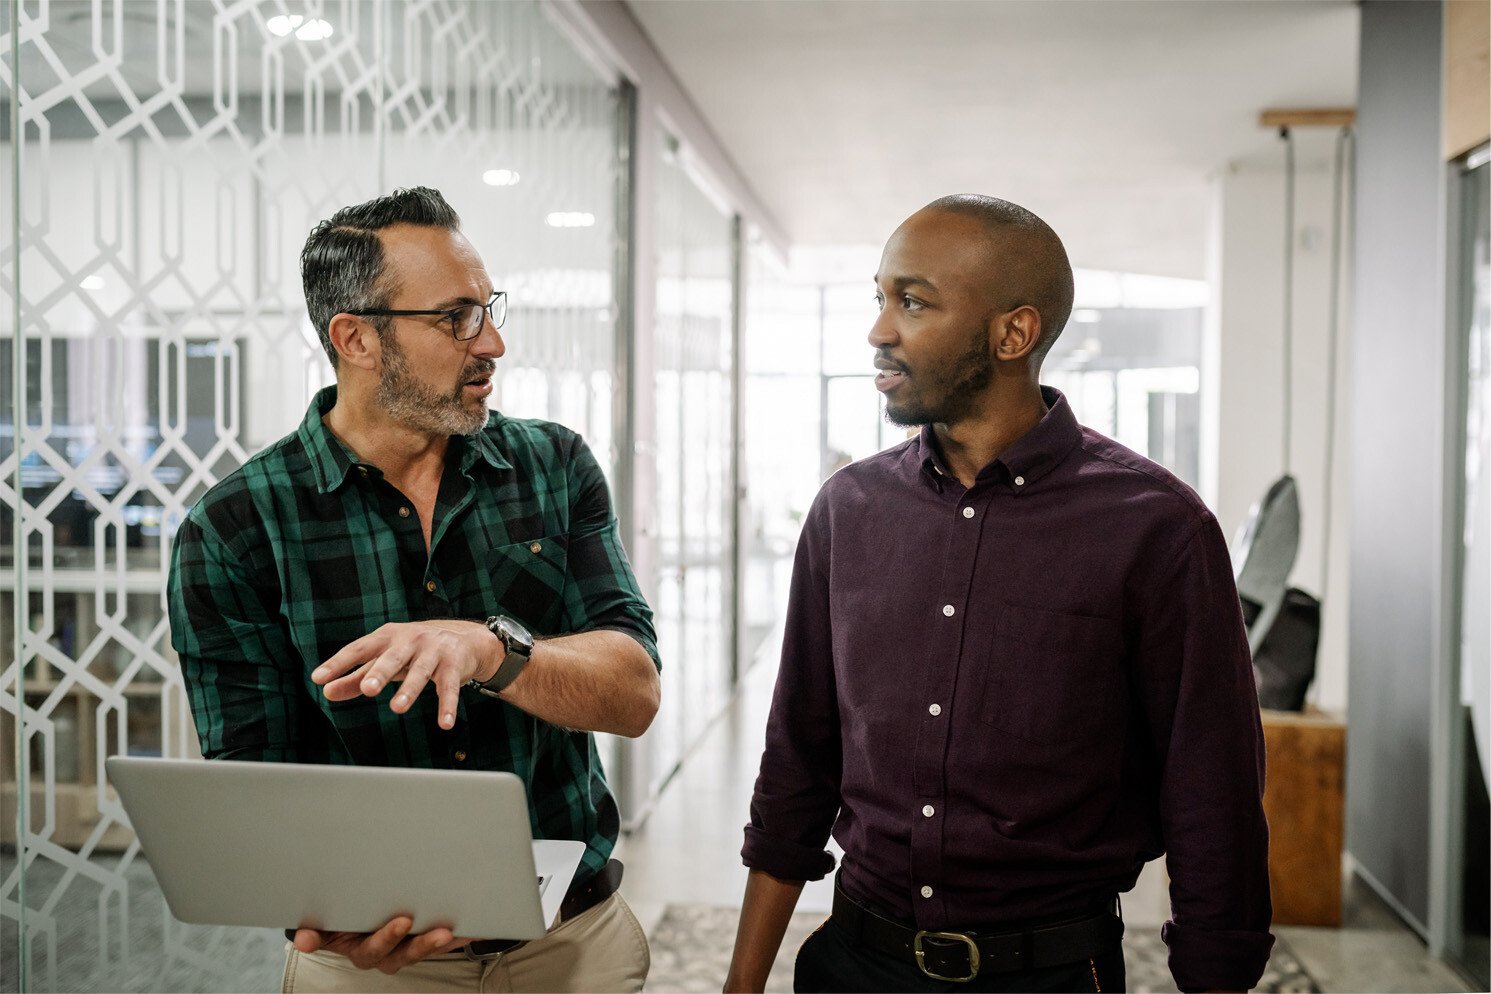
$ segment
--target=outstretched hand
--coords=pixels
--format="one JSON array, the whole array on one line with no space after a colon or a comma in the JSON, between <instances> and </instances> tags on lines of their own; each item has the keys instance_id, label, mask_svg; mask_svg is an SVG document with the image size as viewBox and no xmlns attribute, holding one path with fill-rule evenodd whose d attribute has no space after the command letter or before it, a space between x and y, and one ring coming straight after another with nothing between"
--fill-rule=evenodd
<instances>
[{"instance_id":1,"label":"outstretched hand","mask_svg":"<svg viewBox=\"0 0 1491 994\"><path fill-rule=\"evenodd\" d=\"M433 685L439 700L439 727L449 730L454 724L461 686L477 675L490 679L506 653L501 642L480 622L451 619L431 621L383 624L375 631L352 642L317 667L310 676L313 682L323 687L323 694L330 701L345 701L361 696L376 697L391 681L402 684L389 706L394 713L404 714L427 685Z\"/></svg>"}]
</instances>

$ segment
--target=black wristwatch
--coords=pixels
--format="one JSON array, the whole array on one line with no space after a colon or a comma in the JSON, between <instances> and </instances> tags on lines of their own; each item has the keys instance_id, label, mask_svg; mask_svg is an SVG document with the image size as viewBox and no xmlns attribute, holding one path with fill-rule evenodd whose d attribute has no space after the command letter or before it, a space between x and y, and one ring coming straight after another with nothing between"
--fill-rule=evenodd
<instances>
[{"instance_id":1,"label":"black wristwatch","mask_svg":"<svg viewBox=\"0 0 1491 994\"><path fill-rule=\"evenodd\" d=\"M530 658L534 642L532 634L520 623L509 617L500 615L487 618L486 627L502 641L506 652L504 659L491 678L484 682L473 679L466 684L468 688L490 697L497 698L518 676Z\"/></svg>"}]
</instances>

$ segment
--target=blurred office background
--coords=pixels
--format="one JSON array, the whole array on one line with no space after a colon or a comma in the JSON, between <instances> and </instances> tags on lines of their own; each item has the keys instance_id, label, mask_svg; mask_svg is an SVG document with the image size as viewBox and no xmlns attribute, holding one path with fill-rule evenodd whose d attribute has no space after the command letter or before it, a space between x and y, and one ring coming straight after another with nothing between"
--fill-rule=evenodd
<instances>
[{"instance_id":1,"label":"blurred office background","mask_svg":"<svg viewBox=\"0 0 1491 994\"><path fill-rule=\"evenodd\" d=\"M0 221L0 990L252 990L279 940L172 920L101 767L110 754L198 755L163 603L174 529L208 487L293 427L331 374L303 308L297 254L309 228L339 207L409 184L442 188L512 308L494 403L509 414L557 419L584 433L609 475L628 551L656 615L665 681L662 713L641 740L602 743L623 809L636 890L662 920L676 868L695 866L723 907L739 901L737 853L798 525L825 476L906 437L883 420L867 343L880 245L905 215L946 192L988 192L1031 207L1061 233L1078 272L1074 317L1045 367L1085 423L1164 464L1199 490L1230 533L1283 471L1298 480L1303 526L1292 583L1322 601L1313 710L1345 725L1343 886L1351 909L1393 939L1335 946L1336 927L1294 936L1320 989L1486 989L1486 829L1491 403L1491 236L1488 232L1487 8L1484 0L1116 3L656 2L650 0L20 0L3 10ZM1287 142L1264 114L1294 111ZM1377 949L1384 963L1343 963L1358 949Z\"/></svg>"}]
</instances>

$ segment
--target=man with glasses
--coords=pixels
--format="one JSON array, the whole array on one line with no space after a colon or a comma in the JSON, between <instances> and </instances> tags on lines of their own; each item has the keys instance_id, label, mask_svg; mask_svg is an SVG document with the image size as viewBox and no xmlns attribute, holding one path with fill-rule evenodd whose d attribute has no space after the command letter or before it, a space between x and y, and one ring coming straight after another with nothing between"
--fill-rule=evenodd
<instances>
[{"instance_id":1,"label":"man with glasses","mask_svg":"<svg viewBox=\"0 0 1491 994\"><path fill-rule=\"evenodd\" d=\"M646 730L659 705L658 659L651 616L622 550L606 483L594 456L574 432L549 421L511 419L486 408L507 308L451 208L436 190L416 187L341 210L312 230L301 257L308 312L336 374L336 385L318 392L298 430L251 459L196 503L176 537L170 583L171 626L204 755L211 758L511 771L524 779L533 805L536 836L584 841L588 849L553 930L528 944L452 935L448 928L410 935L411 919L400 916L370 935L298 929L287 952L286 991L465 990L640 991L649 963L645 937L617 890L621 866L611 858L620 820L602 771L592 731L635 736ZM407 852L408 840L391 840L390 858L461 859L464 853Z\"/></svg>"}]
</instances>

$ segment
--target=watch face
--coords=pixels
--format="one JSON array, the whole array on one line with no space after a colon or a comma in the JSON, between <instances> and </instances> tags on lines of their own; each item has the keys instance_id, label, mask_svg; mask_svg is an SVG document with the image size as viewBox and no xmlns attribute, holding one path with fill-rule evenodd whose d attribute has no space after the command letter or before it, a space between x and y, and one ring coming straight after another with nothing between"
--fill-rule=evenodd
<instances>
[{"instance_id":1,"label":"watch face","mask_svg":"<svg viewBox=\"0 0 1491 994\"><path fill-rule=\"evenodd\" d=\"M527 628L511 617L503 616L499 621L499 625L516 641L526 644L531 645L533 641L533 636Z\"/></svg>"}]
</instances>

